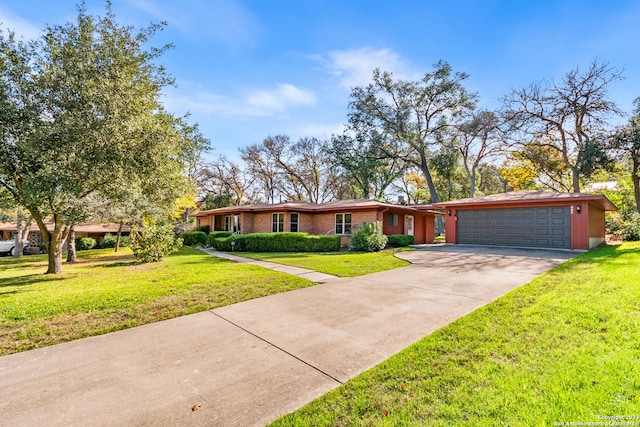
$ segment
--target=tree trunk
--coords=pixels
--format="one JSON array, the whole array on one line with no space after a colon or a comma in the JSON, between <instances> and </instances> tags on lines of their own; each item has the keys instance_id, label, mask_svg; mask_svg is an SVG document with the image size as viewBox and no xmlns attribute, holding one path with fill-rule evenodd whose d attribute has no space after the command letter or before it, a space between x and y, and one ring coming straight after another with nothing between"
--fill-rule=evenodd
<instances>
[{"instance_id":1,"label":"tree trunk","mask_svg":"<svg viewBox=\"0 0 640 427\"><path fill-rule=\"evenodd\" d=\"M62 273L62 244L63 242L61 230L57 233L48 233L48 242L45 243L47 249L48 259L48 268L46 274L57 274Z\"/></svg>"},{"instance_id":2,"label":"tree trunk","mask_svg":"<svg viewBox=\"0 0 640 427\"><path fill-rule=\"evenodd\" d=\"M469 197L472 198L474 197L475 192L476 180L476 176L475 172L469 175L470 184L469 191Z\"/></svg>"},{"instance_id":3,"label":"tree trunk","mask_svg":"<svg viewBox=\"0 0 640 427\"><path fill-rule=\"evenodd\" d=\"M578 193L580 193L580 183L579 179L580 177L576 167L571 167L572 177L572 182L573 192Z\"/></svg>"},{"instance_id":4,"label":"tree trunk","mask_svg":"<svg viewBox=\"0 0 640 427\"><path fill-rule=\"evenodd\" d=\"M73 224L69 230L67 241L67 256L66 263L74 263L77 258L75 242L75 230Z\"/></svg>"},{"instance_id":5,"label":"tree trunk","mask_svg":"<svg viewBox=\"0 0 640 427\"><path fill-rule=\"evenodd\" d=\"M121 234L123 226L123 225L122 221L119 225L118 231L117 231L115 247L114 251L116 254L119 250L120 242L121 238Z\"/></svg>"},{"instance_id":6,"label":"tree trunk","mask_svg":"<svg viewBox=\"0 0 640 427\"><path fill-rule=\"evenodd\" d=\"M21 258L23 255L23 240L22 235L23 237L22 224L22 216L18 211L17 215L16 228L16 232L14 245L13 258Z\"/></svg>"},{"instance_id":7,"label":"tree trunk","mask_svg":"<svg viewBox=\"0 0 640 427\"><path fill-rule=\"evenodd\" d=\"M421 161L420 168L424 175L428 186L431 198L431 203L438 203L439 199L435 185L425 158L421 155ZM444 222L442 216L436 216L435 220L436 232L436 236L441 236L444 230Z\"/></svg>"},{"instance_id":8,"label":"tree trunk","mask_svg":"<svg viewBox=\"0 0 640 427\"><path fill-rule=\"evenodd\" d=\"M636 205L636 209L639 214L640 212L640 159L634 156L633 161L632 179L634 188L634 193Z\"/></svg>"}]
</instances>

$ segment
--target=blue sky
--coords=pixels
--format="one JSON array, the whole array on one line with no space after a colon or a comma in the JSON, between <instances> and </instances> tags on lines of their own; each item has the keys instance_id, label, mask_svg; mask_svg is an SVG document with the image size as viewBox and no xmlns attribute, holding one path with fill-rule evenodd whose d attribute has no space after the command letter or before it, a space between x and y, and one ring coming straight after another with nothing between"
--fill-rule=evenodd
<instances>
[{"instance_id":1,"label":"blue sky","mask_svg":"<svg viewBox=\"0 0 640 427\"><path fill-rule=\"evenodd\" d=\"M166 109L180 115L189 111L215 149L210 155L237 158L237 148L260 142L269 135L287 134L294 138L306 136L324 137L340 131L346 117L350 87L368 84L373 68L391 71L403 79L418 79L440 59L450 62L454 70L469 73L467 88L479 93L481 106L491 108L499 106L499 99L510 91L544 79L560 79L562 74L578 66L585 68L597 57L624 71L625 80L612 87L611 96L625 112L631 112L633 99L640 95L640 2L633 0L440 1L284 0L182 0L112 0L118 22L139 27L152 22L167 21L168 27L153 39L157 46L171 41L176 47L159 60L176 79L177 87L168 89L164 98ZM0 5L0 21L3 29L10 28L26 38L35 38L46 24L61 24L75 18L75 2L71 0L5 0ZM103 12L104 1L86 0L89 12Z\"/></svg>"}]
</instances>

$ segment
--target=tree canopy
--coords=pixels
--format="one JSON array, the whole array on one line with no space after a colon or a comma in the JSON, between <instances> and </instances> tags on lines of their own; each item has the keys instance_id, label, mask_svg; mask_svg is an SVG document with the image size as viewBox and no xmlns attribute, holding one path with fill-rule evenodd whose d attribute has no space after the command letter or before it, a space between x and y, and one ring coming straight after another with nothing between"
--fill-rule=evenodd
<instances>
[{"instance_id":1,"label":"tree canopy","mask_svg":"<svg viewBox=\"0 0 640 427\"><path fill-rule=\"evenodd\" d=\"M69 227L85 216L87 198L97 195L107 199L124 199L132 187L143 193L158 195L161 191L165 198L177 197L186 184L184 169L194 151L201 149L208 144L183 121L166 112L159 100L162 89L174 81L156 61L170 46L147 48L150 38L165 25L155 24L138 31L131 27L118 25L108 2L104 16L88 15L82 3L79 7L76 20L62 25L48 26L40 38L29 42L17 41L12 33L0 35L0 133L0 183L18 203L29 210L43 235L49 256L48 274L61 272L61 248ZM45 220L53 220L53 231L46 230Z\"/></svg>"}]
</instances>

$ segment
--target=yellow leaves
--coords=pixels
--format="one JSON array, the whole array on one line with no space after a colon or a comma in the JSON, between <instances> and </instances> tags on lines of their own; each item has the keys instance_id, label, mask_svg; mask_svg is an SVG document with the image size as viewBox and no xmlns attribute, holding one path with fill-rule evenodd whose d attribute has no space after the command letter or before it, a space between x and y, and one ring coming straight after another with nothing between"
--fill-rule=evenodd
<instances>
[{"instance_id":1,"label":"yellow leaves","mask_svg":"<svg viewBox=\"0 0 640 427\"><path fill-rule=\"evenodd\" d=\"M174 208L171 213L172 218L176 219L183 215L184 211L187 209L195 209L197 206L196 196L195 192L190 192L175 200L174 204Z\"/></svg>"}]
</instances>

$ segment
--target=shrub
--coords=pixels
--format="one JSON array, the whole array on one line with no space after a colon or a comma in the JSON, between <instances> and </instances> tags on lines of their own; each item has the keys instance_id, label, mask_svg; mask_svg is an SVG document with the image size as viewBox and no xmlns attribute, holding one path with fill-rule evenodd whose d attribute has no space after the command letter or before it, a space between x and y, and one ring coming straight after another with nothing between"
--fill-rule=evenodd
<instances>
[{"instance_id":1,"label":"shrub","mask_svg":"<svg viewBox=\"0 0 640 427\"><path fill-rule=\"evenodd\" d=\"M640 241L640 214L636 214L633 215L625 222L621 231L622 236L625 241Z\"/></svg>"},{"instance_id":2,"label":"shrub","mask_svg":"<svg viewBox=\"0 0 640 427\"><path fill-rule=\"evenodd\" d=\"M193 231L189 232L184 232L182 235L183 240L183 244L187 246L205 246L207 243L207 234L203 231Z\"/></svg>"},{"instance_id":3,"label":"shrub","mask_svg":"<svg viewBox=\"0 0 640 427\"><path fill-rule=\"evenodd\" d=\"M195 231L201 231L205 233L205 234L209 234L210 232L210 226L208 225L202 225L204 226L200 226L196 227Z\"/></svg>"},{"instance_id":4,"label":"shrub","mask_svg":"<svg viewBox=\"0 0 640 427\"><path fill-rule=\"evenodd\" d=\"M331 252L339 250L340 246L340 236L324 236L309 235L306 233L284 232L286 233L255 233L243 235L233 235L229 237L212 237L211 233L208 241L210 245L217 250L224 251L277 252Z\"/></svg>"},{"instance_id":5,"label":"shrub","mask_svg":"<svg viewBox=\"0 0 640 427\"><path fill-rule=\"evenodd\" d=\"M182 244L182 239L176 239L171 225L165 225L161 226L155 225L151 225L138 230L135 226L132 230L130 246L137 260L144 263L157 261L177 250Z\"/></svg>"},{"instance_id":6,"label":"shrub","mask_svg":"<svg viewBox=\"0 0 640 427\"><path fill-rule=\"evenodd\" d=\"M96 240L90 237L80 237L75 239L75 242L76 250L89 250L96 246L97 243Z\"/></svg>"},{"instance_id":7,"label":"shrub","mask_svg":"<svg viewBox=\"0 0 640 427\"><path fill-rule=\"evenodd\" d=\"M107 248L115 248L116 240L116 236L113 235L109 233L107 233L101 241L99 245L99 247L104 249Z\"/></svg>"},{"instance_id":8,"label":"shrub","mask_svg":"<svg viewBox=\"0 0 640 427\"><path fill-rule=\"evenodd\" d=\"M232 236L233 233L229 231L214 231L209 234L209 236L212 238L221 238L228 237Z\"/></svg>"},{"instance_id":9,"label":"shrub","mask_svg":"<svg viewBox=\"0 0 640 427\"><path fill-rule=\"evenodd\" d=\"M117 237L117 235L113 235L109 233L106 233L102 241L100 242L99 247L103 249L108 248L115 248ZM120 242L119 247L124 247L129 246L130 242L129 236L120 236Z\"/></svg>"},{"instance_id":10,"label":"shrub","mask_svg":"<svg viewBox=\"0 0 640 427\"><path fill-rule=\"evenodd\" d=\"M360 251L375 252L379 251L385 247L387 243L387 238L382 231L382 224L380 221L376 221L372 223L366 222L357 227L351 238L351 244L355 250Z\"/></svg>"},{"instance_id":11,"label":"shrub","mask_svg":"<svg viewBox=\"0 0 640 427\"><path fill-rule=\"evenodd\" d=\"M393 235L386 236L388 237L388 245L392 247L404 247L409 245L414 244L414 236L401 234L397 234Z\"/></svg>"}]
</instances>

